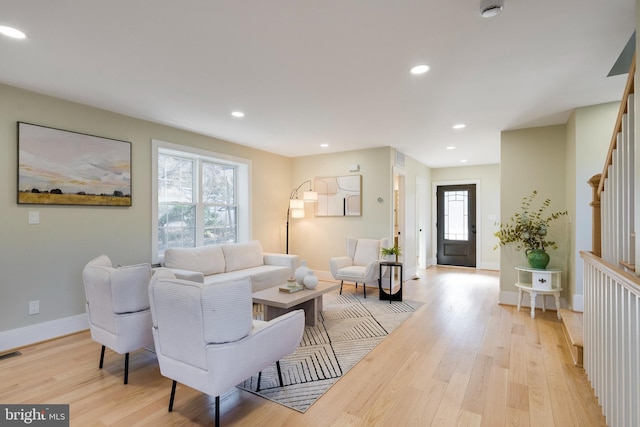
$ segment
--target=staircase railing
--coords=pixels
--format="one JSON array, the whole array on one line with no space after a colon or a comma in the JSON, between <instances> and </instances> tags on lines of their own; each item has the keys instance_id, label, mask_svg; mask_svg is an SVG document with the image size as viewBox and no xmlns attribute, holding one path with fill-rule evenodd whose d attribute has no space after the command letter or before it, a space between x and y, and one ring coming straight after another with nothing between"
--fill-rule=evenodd
<instances>
[{"instance_id":1,"label":"staircase railing","mask_svg":"<svg viewBox=\"0 0 640 427\"><path fill-rule=\"evenodd\" d=\"M625 89L602 173L593 177L589 182L594 188L591 205L593 209L592 252L611 263L632 269L636 262L635 257L640 251L636 251L634 215L635 185L634 91L634 78L636 65L635 54L631 64Z\"/></svg>"},{"instance_id":2,"label":"staircase railing","mask_svg":"<svg viewBox=\"0 0 640 427\"><path fill-rule=\"evenodd\" d=\"M613 427L620 426L640 426L640 408L638 404L640 393L640 283L636 276L617 267L588 252L581 252L584 263L584 303L583 324L584 358L583 365L609 425Z\"/></svg>"},{"instance_id":3,"label":"staircase railing","mask_svg":"<svg viewBox=\"0 0 640 427\"><path fill-rule=\"evenodd\" d=\"M637 401L640 394L640 279L634 274L640 250L636 248L635 230L640 229L640 207L636 210L636 201L640 202L640 185L636 186L636 176L640 177L640 170L636 171L636 157L640 158L640 149L635 143L634 79L635 69L635 59L634 55L621 105L602 174L594 176L589 182L593 189L593 245L592 252L580 252L584 263L584 312L583 316L584 344L584 368L610 426L640 426L640 406Z\"/></svg>"}]
</instances>

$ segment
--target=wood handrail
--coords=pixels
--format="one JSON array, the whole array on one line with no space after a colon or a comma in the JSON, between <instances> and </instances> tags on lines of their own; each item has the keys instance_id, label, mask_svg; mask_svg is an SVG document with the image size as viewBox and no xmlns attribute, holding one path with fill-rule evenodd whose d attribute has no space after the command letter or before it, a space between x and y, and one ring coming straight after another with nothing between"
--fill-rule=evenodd
<instances>
[{"instance_id":1,"label":"wood handrail","mask_svg":"<svg viewBox=\"0 0 640 427\"><path fill-rule=\"evenodd\" d=\"M604 273L607 277L611 278L634 294L640 296L640 278L634 274L623 270L623 269L608 262L590 252L584 251L580 251L580 255L585 262L588 262Z\"/></svg>"},{"instance_id":2,"label":"wood handrail","mask_svg":"<svg viewBox=\"0 0 640 427\"><path fill-rule=\"evenodd\" d=\"M627 112L627 101L630 94L634 92L634 78L636 66L636 54L634 53L631 63L628 76L627 81L616 121L607 156L597 191L598 200L600 200L600 196L604 188L604 181L606 180L609 166L612 164L613 152L616 148L617 142L617 135L622 129L622 118Z\"/></svg>"}]
</instances>

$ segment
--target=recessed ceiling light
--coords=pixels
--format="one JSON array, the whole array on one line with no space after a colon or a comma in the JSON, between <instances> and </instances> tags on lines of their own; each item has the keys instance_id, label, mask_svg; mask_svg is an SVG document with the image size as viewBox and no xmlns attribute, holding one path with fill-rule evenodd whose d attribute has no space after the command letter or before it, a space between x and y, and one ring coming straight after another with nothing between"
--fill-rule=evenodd
<instances>
[{"instance_id":1,"label":"recessed ceiling light","mask_svg":"<svg viewBox=\"0 0 640 427\"><path fill-rule=\"evenodd\" d=\"M454 150L457 148L454 146L447 146L446 149L449 150Z\"/></svg>"},{"instance_id":2,"label":"recessed ceiling light","mask_svg":"<svg viewBox=\"0 0 640 427\"><path fill-rule=\"evenodd\" d=\"M242 112L238 111L235 111L231 113L232 116L237 118L241 118L245 116L246 115Z\"/></svg>"},{"instance_id":3,"label":"recessed ceiling light","mask_svg":"<svg viewBox=\"0 0 640 427\"><path fill-rule=\"evenodd\" d=\"M325 143L320 144L320 147L323 148L328 148L329 146L329 144Z\"/></svg>"},{"instance_id":4,"label":"recessed ceiling light","mask_svg":"<svg viewBox=\"0 0 640 427\"><path fill-rule=\"evenodd\" d=\"M12 27L6 26L0 26L0 34L2 34L8 37L9 37L17 39L22 39L26 38L26 34L19 30Z\"/></svg>"},{"instance_id":5,"label":"recessed ceiling light","mask_svg":"<svg viewBox=\"0 0 640 427\"><path fill-rule=\"evenodd\" d=\"M451 127L454 129L462 129L466 127L466 125L461 123L457 124L456 124Z\"/></svg>"},{"instance_id":6,"label":"recessed ceiling light","mask_svg":"<svg viewBox=\"0 0 640 427\"><path fill-rule=\"evenodd\" d=\"M427 72L430 68L428 65L418 65L411 68L410 72L413 74L422 74Z\"/></svg>"},{"instance_id":7,"label":"recessed ceiling light","mask_svg":"<svg viewBox=\"0 0 640 427\"><path fill-rule=\"evenodd\" d=\"M499 14L502 10L504 6L504 0L480 0L480 13L482 17L487 18L493 17Z\"/></svg>"},{"instance_id":8,"label":"recessed ceiling light","mask_svg":"<svg viewBox=\"0 0 640 427\"><path fill-rule=\"evenodd\" d=\"M469 160L464 159L459 162L464 163L465 163Z\"/></svg>"}]
</instances>

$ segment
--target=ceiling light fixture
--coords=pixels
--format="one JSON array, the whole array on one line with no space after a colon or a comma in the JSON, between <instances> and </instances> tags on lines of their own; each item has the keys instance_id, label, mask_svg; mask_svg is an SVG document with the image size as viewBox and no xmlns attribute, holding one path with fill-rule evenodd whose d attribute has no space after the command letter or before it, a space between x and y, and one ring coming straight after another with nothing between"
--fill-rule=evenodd
<instances>
[{"instance_id":1,"label":"ceiling light fixture","mask_svg":"<svg viewBox=\"0 0 640 427\"><path fill-rule=\"evenodd\" d=\"M454 150L457 148L454 146L447 146L446 149L449 150Z\"/></svg>"},{"instance_id":2,"label":"ceiling light fixture","mask_svg":"<svg viewBox=\"0 0 640 427\"><path fill-rule=\"evenodd\" d=\"M467 163L468 160L464 159L459 162L463 163Z\"/></svg>"},{"instance_id":3,"label":"ceiling light fixture","mask_svg":"<svg viewBox=\"0 0 640 427\"><path fill-rule=\"evenodd\" d=\"M456 124L451 127L454 129L462 129L466 127L466 125L461 123L457 124Z\"/></svg>"},{"instance_id":4,"label":"ceiling light fixture","mask_svg":"<svg viewBox=\"0 0 640 427\"><path fill-rule=\"evenodd\" d=\"M2 34L8 37L14 38L17 39L22 39L26 38L26 34L23 32L15 28L7 26L0 26L0 34Z\"/></svg>"},{"instance_id":5,"label":"ceiling light fixture","mask_svg":"<svg viewBox=\"0 0 640 427\"><path fill-rule=\"evenodd\" d=\"M493 17L499 14L502 10L504 6L504 0L480 0L480 15L485 18Z\"/></svg>"},{"instance_id":6,"label":"ceiling light fixture","mask_svg":"<svg viewBox=\"0 0 640 427\"><path fill-rule=\"evenodd\" d=\"M329 146L329 144L325 143L320 144L320 147L323 148L328 148Z\"/></svg>"},{"instance_id":7,"label":"ceiling light fixture","mask_svg":"<svg viewBox=\"0 0 640 427\"><path fill-rule=\"evenodd\" d=\"M427 72L431 68L427 65L419 65L412 67L410 71L413 74L422 74Z\"/></svg>"},{"instance_id":8,"label":"ceiling light fixture","mask_svg":"<svg viewBox=\"0 0 640 427\"><path fill-rule=\"evenodd\" d=\"M238 111L235 111L231 113L232 116L237 118L241 118L245 116L246 115L242 112Z\"/></svg>"}]
</instances>

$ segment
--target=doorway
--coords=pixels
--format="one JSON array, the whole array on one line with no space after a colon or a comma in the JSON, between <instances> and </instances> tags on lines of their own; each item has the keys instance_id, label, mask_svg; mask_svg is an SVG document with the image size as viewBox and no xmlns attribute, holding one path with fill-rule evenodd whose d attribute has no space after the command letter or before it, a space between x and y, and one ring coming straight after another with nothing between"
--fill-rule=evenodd
<instances>
[{"instance_id":1,"label":"doorway","mask_svg":"<svg viewBox=\"0 0 640 427\"><path fill-rule=\"evenodd\" d=\"M391 245L396 245L406 249L405 245L407 244L405 236L406 219L405 216L405 206L406 176L403 171L399 170L398 168L394 168L393 199L393 207L392 220L393 224Z\"/></svg>"},{"instance_id":2,"label":"doorway","mask_svg":"<svg viewBox=\"0 0 640 427\"><path fill-rule=\"evenodd\" d=\"M476 184L461 184L459 185L448 185L438 186L436 191L437 207L437 221L436 225L437 241L437 264L457 266L476 267Z\"/></svg>"}]
</instances>

